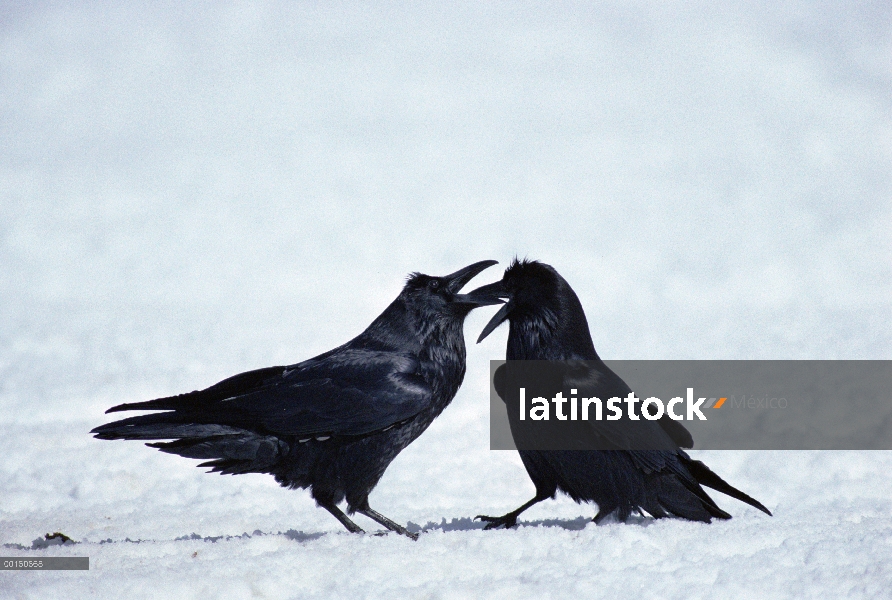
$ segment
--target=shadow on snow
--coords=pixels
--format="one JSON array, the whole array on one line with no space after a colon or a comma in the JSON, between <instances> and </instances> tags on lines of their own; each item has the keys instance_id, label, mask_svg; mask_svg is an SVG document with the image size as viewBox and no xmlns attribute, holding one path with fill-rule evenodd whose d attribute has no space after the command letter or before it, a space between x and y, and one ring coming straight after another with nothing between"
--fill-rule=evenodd
<instances>
[{"instance_id":1,"label":"shadow on snow","mask_svg":"<svg viewBox=\"0 0 892 600\"><path fill-rule=\"evenodd\" d=\"M269 533L256 530L250 534L246 532L240 535L203 536L193 533L175 538L171 541L192 541L199 540L212 543L274 535L282 536L300 543L316 540L333 532L305 532L292 529L284 532ZM448 522L444 516L439 524L431 521L422 526L412 522L407 522L407 529L414 533L428 533L437 531L448 532L482 530L487 524L468 517L452 518ZM572 519L543 519L528 521L518 521L517 528L534 527L560 528L570 531L584 530L593 520L589 517L580 516ZM50 546L59 545L69 545L81 543L73 540L61 534L46 534L45 539L37 538L30 546L14 543L5 543L2 547L19 550L43 550ZM160 540L145 539L132 539L128 537L123 540L114 540L110 538L96 542L84 539L82 543L114 544L121 543L156 543ZM626 523L646 527L653 522L654 518L631 516ZM604 520L599 526L617 523L616 519L611 516ZM370 534L378 536L388 535L389 531L378 531ZM346 532L336 532L343 535L353 535Z\"/></svg>"}]
</instances>

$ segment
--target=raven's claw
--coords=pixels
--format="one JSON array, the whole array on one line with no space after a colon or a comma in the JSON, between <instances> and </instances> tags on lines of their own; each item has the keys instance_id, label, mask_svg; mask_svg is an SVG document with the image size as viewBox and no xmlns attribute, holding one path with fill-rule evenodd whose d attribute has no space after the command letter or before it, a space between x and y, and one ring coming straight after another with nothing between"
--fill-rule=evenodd
<instances>
[{"instance_id":1,"label":"raven's claw","mask_svg":"<svg viewBox=\"0 0 892 600\"><path fill-rule=\"evenodd\" d=\"M512 528L516 526L516 515L509 513L500 517L494 517L482 515L476 515L475 520L487 521L487 525L483 529L488 530L495 529L501 526L508 528Z\"/></svg>"}]
</instances>

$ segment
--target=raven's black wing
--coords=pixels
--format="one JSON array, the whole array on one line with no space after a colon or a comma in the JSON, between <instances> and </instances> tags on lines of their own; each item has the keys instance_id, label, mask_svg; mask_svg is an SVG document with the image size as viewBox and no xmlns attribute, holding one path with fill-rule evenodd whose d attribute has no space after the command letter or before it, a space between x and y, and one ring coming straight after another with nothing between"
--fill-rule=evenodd
<instances>
[{"instance_id":1,"label":"raven's black wing","mask_svg":"<svg viewBox=\"0 0 892 600\"><path fill-rule=\"evenodd\" d=\"M670 450L674 452L679 446L659 420L646 419L641 412L642 404L638 404L637 420L631 419L627 412L626 398L632 391L625 381L600 360L588 361L567 361L563 384L565 389L576 389L580 397L598 397L602 402L604 420L597 420L590 416L588 423L594 434L606 440L612 445L612 449L633 450ZM624 416L618 420L607 420L607 403L612 398L620 398Z\"/></svg>"},{"instance_id":2,"label":"raven's black wing","mask_svg":"<svg viewBox=\"0 0 892 600\"><path fill-rule=\"evenodd\" d=\"M607 420L607 402L612 398L625 399L631 391L628 385L600 360L570 360L566 361L509 361L496 370L493 383L497 393L510 406L509 417L517 446L545 442L540 449L547 449L555 444L562 449L641 450L665 450L674 453L680 445L672 431L668 431L662 420L648 420L639 413L637 420L632 420L625 413L625 402L621 403L624 414L621 420ZM539 396L549 399L558 391L563 391L565 398L578 397L581 404L585 398L597 397L602 403L602 420L597 420L594 414L589 415L587 421L566 421L562 423L541 421L522 424L514 418L518 389L525 388L527 398ZM678 423L679 431L690 437L686 429ZM649 469L654 465L641 465Z\"/></svg>"},{"instance_id":3,"label":"raven's black wing","mask_svg":"<svg viewBox=\"0 0 892 600\"><path fill-rule=\"evenodd\" d=\"M164 439L164 423L171 426L198 425L230 427L276 436L364 435L412 418L427 406L431 396L431 389L418 372L418 362L407 354L341 347L313 359L287 367L272 367L244 373L226 379L204 390L145 402L118 405L107 411L136 410L159 410L168 412L133 417L98 427L92 431L102 437L138 439ZM141 426L151 426L151 437L138 434Z\"/></svg>"}]
</instances>

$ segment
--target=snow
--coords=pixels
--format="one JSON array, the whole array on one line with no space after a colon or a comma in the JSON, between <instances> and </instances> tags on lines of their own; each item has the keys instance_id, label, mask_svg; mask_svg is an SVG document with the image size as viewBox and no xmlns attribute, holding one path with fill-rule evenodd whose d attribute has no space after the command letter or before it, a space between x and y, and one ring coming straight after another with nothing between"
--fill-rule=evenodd
<instances>
[{"instance_id":1,"label":"snow","mask_svg":"<svg viewBox=\"0 0 892 600\"><path fill-rule=\"evenodd\" d=\"M387 597L886 598L892 585L892 452L693 452L719 474L772 509L774 518L717 493L713 495L734 519L706 525L671 520L592 524L596 508L560 498L530 508L515 531L482 531L475 514L501 514L529 499L534 491L515 453L488 450L488 360L504 357L505 328L473 345L492 310L482 308L467 319L468 369L464 385L443 415L392 464L370 498L373 509L425 532L416 543L399 536L350 535L303 491L282 490L268 475L207 476L190 461L131 442L105 442L87 435L109 406L201 388L240 371L306 359L356 336L395 296L409 271L443 275L480 259L500 260L470 285L492 282L515 254L552 263L580 294L601 356L616 359L891 359L892 24L882 4L785 3L699 4L478 4L234 3L196 7L87 3L64 6L41 2L0 8L0 444L0 556L90 556L90 571L0 572L0 598L272 598ZM33 549L34 540L58 530L79 543ZM357 515L357 523L375 533L377 525Z\"/></svg>"}]
</instances>

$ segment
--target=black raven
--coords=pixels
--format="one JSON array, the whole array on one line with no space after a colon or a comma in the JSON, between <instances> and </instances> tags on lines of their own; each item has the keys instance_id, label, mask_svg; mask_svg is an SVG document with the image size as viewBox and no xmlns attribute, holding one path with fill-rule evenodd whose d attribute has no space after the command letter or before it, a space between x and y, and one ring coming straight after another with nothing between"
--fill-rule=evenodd
<instances>
[{"instance_id":1,"label":"black raven","mask_svg":"<svg viewBox=\"0 0 892 600\"><path fill-rule=\"evenodd\" d=\"M645 511L656 518L675 516L697 521L710 522L712 518L729 519L730 515L718 507L700 486L710 487L747 503L770 515L770 511L759 502L728 484L701 462L691 459L681 447L691 448L693 444L690 434L681 424L665 417L659 420L624 421L622 435L635 435L639 442L653 439L656 449L578 450L519 450L521 459L536 488L535 498L501 517L477 516L488 523L486 529L515 526L518 515L534 504L555 496L558 489L577 501L594 501L600 509L593 521L598 522L613 513L624 523L633 512ZM551 266L535 261L514 261L506 270L502 280L475 290L471 294L508 300L480 333L478 344L505 320L510 321L506 360L590 361L587 368L598 371L588 379L598 381L598 398L624 397L632 390L602 362L595 350L585 315L579 299L566 281ZM598 422L598 427L611 427L610 422ZM518 433L512 428L516 441Z\"/></svg>"},{"instance_id":2,"label":"black raven","mask_svg":"<svg viewBox=\"0 0 892 600\"><path fill-rule=\"evenodd\" d=\"M264 368L235 375L203 390L144 402L121 404L106 412L133 410L165 411L123 419L91 430L100 439L174 440L147 444L164 452L207 461L199 465L224 474L271 473L280 485L291 488L310 488L312 497L351 532L363 532L337 505L346 498L348 515L358 512L399 533L417 539L415 534L370 508L367 498L393 459L428 427L453 399L463 379L467 363L462 323L473 308L502 301L457 293L471 278L498 261L480 261L443 278L412 273L399 296L359 335L342 346L295 365Z\"/></svg>"}]
</instances>

